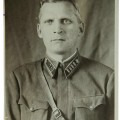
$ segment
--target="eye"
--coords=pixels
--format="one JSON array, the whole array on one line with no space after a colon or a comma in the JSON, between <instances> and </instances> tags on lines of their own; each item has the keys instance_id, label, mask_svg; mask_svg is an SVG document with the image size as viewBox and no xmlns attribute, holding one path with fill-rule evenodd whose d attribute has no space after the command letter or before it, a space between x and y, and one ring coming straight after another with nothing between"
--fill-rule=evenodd
<instances>
[{"instance_id":1,"label":"eye","mask_svg":"<svg viewBox=\"0 0 120 120\"><path fill-rule=\"evenodd\" d=\"M62 24L67 24L65 25L70 24L73 22L69 19L65 19L67 18L63 19L62 18L62 22L61 20Z\"/></svg>"},{"instance_id":2,"label":"eye","mask_svg":"<svg viewBox=\"0 0 120 120\"><path fill-rule=\"evenodd\" d=\"M53 20L51 19L47 20L43 23L46 23L50 25L53 23Z\"/></svg>"}]
</instances>

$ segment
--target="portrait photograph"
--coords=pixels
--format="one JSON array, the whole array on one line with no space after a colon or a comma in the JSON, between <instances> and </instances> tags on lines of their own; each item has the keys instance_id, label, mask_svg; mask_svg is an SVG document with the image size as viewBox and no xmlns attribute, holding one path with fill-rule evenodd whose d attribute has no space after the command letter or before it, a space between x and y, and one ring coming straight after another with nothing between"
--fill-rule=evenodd
<instances>
[{"instance_id":1,"label":"portrait photograph","mask_svg":"<svg viewBox=\"0 0 120 120\"><path fill-rule=\"evenodd\" d=\"M19 0L5 0L5 87L5 120L117 120L115 114L115 100L117 93L115 95L115 84L117 81L116 75L115 60L116 55L115 50L115 44L116 40L115 33L115 0Z\"/></svg>"}]
</instances>

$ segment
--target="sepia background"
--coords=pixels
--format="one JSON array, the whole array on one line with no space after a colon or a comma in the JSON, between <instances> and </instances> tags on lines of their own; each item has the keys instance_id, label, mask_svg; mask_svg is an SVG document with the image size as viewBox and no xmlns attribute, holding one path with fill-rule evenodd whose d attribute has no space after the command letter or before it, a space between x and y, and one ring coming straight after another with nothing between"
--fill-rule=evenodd
<instances>
[{"instance_id":1,"label":"sepia background","mask_svg":"<svg viewBox=\"0 0 120 120\"><path fill-rule=\"evenodd\" d=\"M43 57L44 57L45 49L44 44L43 46L43 41L38 38L37 33L36 25L37 23L37 19L39 8L39 0L5 0L5 49L6 71L6 77L8 77L8 75L12 70L21 65L30 62L38 60ZM80 43L79 48L79 50L81 55L100 62L114 69L114 41L115 43L114 34L114 18L115 20L114 13L114 0L79 0L79 3L81 15L82 19L85 24L85 31Z\"/></svg>"}]
</instances>

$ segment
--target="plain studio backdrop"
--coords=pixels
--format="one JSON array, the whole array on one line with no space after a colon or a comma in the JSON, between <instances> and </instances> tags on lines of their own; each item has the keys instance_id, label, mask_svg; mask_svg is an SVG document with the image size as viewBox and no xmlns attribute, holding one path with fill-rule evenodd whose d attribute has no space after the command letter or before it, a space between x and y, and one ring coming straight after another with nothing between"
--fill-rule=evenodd
<instances>
[{"instance_id":1,"label":"plain studio backdrop","mask_svg":"<svg viewBox=\"0 0 120 120\"><path fill-rule=\"evenodd\" d=\"M38 38L37 31L37 20L39 8L39 0L5 0L5 48L6 72L6 76L8 79L8 74L14 69L19 66L29 62L32 62L38 60L43 57L44 57L45 49L44 44L43 46L43 41ZM80 42L79 49L81 55L100 62L114 69L114 41L115 43L114 34L114 23L115 19L114 12L115 12L114 8L115 4L114 5L115 0L79 0L80 11L82 19L85 24L85 31L83 36Z\"/></svg>"}]
</instances>

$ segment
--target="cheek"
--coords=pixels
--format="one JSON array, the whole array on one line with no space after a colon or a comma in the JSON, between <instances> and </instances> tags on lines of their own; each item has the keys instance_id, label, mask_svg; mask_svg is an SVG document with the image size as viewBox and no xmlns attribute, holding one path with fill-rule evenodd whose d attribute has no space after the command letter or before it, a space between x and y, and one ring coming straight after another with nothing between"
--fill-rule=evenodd
<instances>
[{"instance_id":1,"label":"cheek","mask_svg":"<svg viewBox=\"0 0 120 120\"><path fill-rule=\"evenodd\" d=\"M43 37L44 38L48 38L46 37L50 36L50 31L51 31L50 27L42 26L41 29L41 33Z\"/></svg>"},{"instance_id":2,"label":"cheek","mask_svg":"<svg viewBox=\"0 0 120 120\"><path fill-rule=\"evenodd\" d=\"M74 28L76 27L73 28L68 30L70 31L67 32L67 34L70 40L71 39L77 39L79 32L79 31L78 27Z\"/></svg>"},{"instance_id":3,"label":"cheek","mask_svg":"<svg viewBox=\"0 0 120 120\"><path fill-rule=\"evenodd\" d=\"M46 31L42 32L41 31L42 35L43 41L47 43L48 41L49 43L50 38L50 34Z\"/></svg>"}]
</instances>

